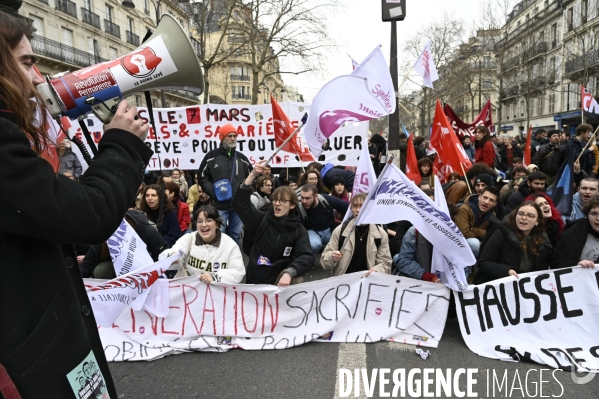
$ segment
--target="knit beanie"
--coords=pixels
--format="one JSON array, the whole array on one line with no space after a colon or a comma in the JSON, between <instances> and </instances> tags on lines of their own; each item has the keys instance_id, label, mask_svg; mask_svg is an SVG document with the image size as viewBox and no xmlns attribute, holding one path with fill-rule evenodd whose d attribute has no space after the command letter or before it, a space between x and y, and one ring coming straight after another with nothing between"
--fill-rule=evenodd
<instances>
[{"instance_id":1,"label":"knit beanie","mask_svg":"<svg viewBox=\"0 0 599 399\"><path fill-rule=\"evenodd\" d=\"M487 174L480 174L476 179L476 180L475 184L481 182L485 184L489 187L493 186L493 179L491 175Z\"/></svg>"},{"instance_id":2,"label":"knit beanie","mask_svg":"<svg viewBox=\"0 0 599 399\"><path fill-rule=\"evenodd\" d=\"M231 133L236 133L237 135L237 130L233 125L229 124L224 124L226 125L221 126L219 131L219 135L220 141L223 141L224 137Z\"/></svg>"}]
</instances>

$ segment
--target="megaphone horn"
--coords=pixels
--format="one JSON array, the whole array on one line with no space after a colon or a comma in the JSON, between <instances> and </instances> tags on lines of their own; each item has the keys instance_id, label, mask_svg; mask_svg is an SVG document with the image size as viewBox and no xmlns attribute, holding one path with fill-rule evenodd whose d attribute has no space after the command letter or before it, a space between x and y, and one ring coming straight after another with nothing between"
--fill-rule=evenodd
<instances>
[{"instance_id":1,"label":"megaphone horn","mask_svg":"<svg viewBox=\"0 0 599 399\"><path fill-rule=\"evenodd\" d=\"M53 118L64 115L74 119L92 112L105 123L110 122L120 100L134 93L149 90L172 89L181 89L201 94L204 88L203 74L194 50L189 39L178 22L171 15L165 14L151 37L134 51L114 60L97 64L77 71L52 78L37 87Z\"/></svg>"}]
</instances>

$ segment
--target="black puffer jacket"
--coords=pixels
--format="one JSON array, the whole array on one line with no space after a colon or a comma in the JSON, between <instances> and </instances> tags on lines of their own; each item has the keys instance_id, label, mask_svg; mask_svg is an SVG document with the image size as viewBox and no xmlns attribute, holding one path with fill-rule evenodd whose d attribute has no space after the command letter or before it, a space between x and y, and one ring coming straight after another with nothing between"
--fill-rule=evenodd
<instances>
[{"instance_id":1,"label":"black puffer jacket","mask_svg":"<svg viewBox=\"0 0 599 399\"><path fill-rule=\"evenodd\" d=\"M307 232L300 222L294 210L287 216L279 218L275 217L272 208L267 213L255 209L250 200L251 192L251 187L242 184L236 191L232 201L233 207L244 224L245 230L245 236L256 238L249 254L249 261L247 269L246 280L247 284L274 284L280 273L287 268L294 268L297 276L302 276L311 268L315 261ZM255 237L261 222L265 217L269 223L267 229L260 237ZM266 257L272 265L258 265L259 257Z\"/></svg>"},{"instance_id":2,"label":"black puffer jacket","mask_svg":"<svg viewBox=\"0 0 599 399\"><path fill-rule=\"evenodd\" d=\"M509 214L512 210L516 209L520 204L524 202L525 198L529 196L532 193L528 184L527 179L520 184L517 191L516 191L509 197L506 203L505 210L505 215Z\"/></svg>"},{"instance_id":3,"label":"black puffer jacket","mask_svg":"<svg viewBox=\"0 0 599 399\"><path fill-rule=\"evenodd\" d=\"M587 218L583 218L567 224L558 242L553 251L552 256L550 261L552 270L553 269L569 267L577 265L580 259L580 256L586 243L588 234L592 229Z\"/></svg>"},{"instance_id":4,"label":"black puffer jacket","mask_svg":"<svg viewBox=\"0 0 599 399\"><path fill-rule=\"evenodd\" d=\"M501 223L488 240L478 257L478 266L479 270L475 279L475 284L481 284L508 276L509 270L512 269L520 274L520 266L524 253L521 246L520 241L514 231L503 223ZM530 254L532 265L532 271L548 270L548 255L551 247L547 240L545 244L541 246L538 251L538 255Z\"/></svg>"},{"instance_id":5,"label":"black puffer jacket","mask_svg":"<svg viewBox=\"0 0 599 399\"><path fill-rule=\"evenodd\" d=\"M230 183L233 190L233 196L237 189L253 169L247 157L240 152L233 150L229 153L221 145L219 148L209 151L203 159L198 171L199 179L199 183L202 188L213 200L213 205L220 210L228 210L232 209L231 200L223 202L218 201L213 188L213 184L220 180L227 179L231 179L231 173L233 168L235 168L233 179ZM236 152L236 161L233 166L233 157Z\"/></svg>"},{"instance_id":6,"label":"black puffer jacket","mask_svg":"<svg viewBox=\"0 0 599 399\"><path fill-rule=\"evenodd\" d=\"M556 145L548 144L541 147L537 152L533 160L533 164L537 165L540 171L549 176L555 176L559 170L564 161L566 147L559 144Z\"/></svg>"}]
</instances>

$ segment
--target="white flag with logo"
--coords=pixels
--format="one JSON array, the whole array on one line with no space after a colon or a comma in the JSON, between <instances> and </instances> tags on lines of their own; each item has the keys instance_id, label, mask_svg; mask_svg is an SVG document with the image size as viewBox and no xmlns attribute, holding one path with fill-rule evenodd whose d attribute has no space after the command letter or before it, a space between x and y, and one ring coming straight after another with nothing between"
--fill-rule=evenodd
<instances>
[{"instance_id":1,"label":"white flag with logo","mask_svg":"<svg viewBox=\"0 0 599 399\"><path fill-rule=\"evenodd\" d=\"M436 67L432 58L430 47L431 44L430 39L422 53L413 66L416 71L423 79L423 86L433 88L433 82L439 79L438 73Z\"/></svg>"},{"instance_id":2,"label":"white flag with logo","mask_svg":"<svg viewBox=\"0 0 599 399\"><path fill-rule=\"evenodd\" d=\"M355 175L352 192L352 197L359 193L367 193L371 191L376 181L376 175L370 158L370 154L368 150L367 141L363 139L362 142L362 149ZM349 206L343 221L348 220L352 214L351 206Z\"/></svg>"},{"instance_id":3,"label":"white flag with logo","mask_svg":"<svg viewBox=\"0 0 599 399\"><path fill-rule=\"evenodd\" d=\"M445 257L443 248L436 246L433 248L432 259L431 273L436 274L441 280L443 284L456 291L464 291L468 290L467 276L465 274L464 268L473 265L474 263L467 264L463 261L455 262L451 262ZM449 215L449 210L439 178L435 174L434 179L434 192L435 202L439 209Z\"/></svg>"},{"instance_id":4,"label":"white flag with logo","mask_svg":"<svg viewBox=\"0 0 599 399\"><path fill-rule=\"evenodd\" d=\"M323 151L323 147L331 135L347 124L375 119L391 114L395 108L394 92L386 92L389 80L391 80L389 69L381 64L381 59L374 50L350 75L342 75L325 84L315 97L310 108L310 115L303 131L307 143L313 155L317 158Z\"/></svg>"},{"instance_id":5,"label":"white flag with logo","mask_svg":"<svg viewBox=\"0 0 599 399\"><path fill-rule=\"evenodd\" d=\"M385 224L400 220L410 221L417 230L435 247L442 248L445 256L451 262L458 264L464 263L471 265L475 263L475 259L465 238L446 212L442 210L409 179L402 171L392 164L387 164L380 176L375 187L369 194L359 214L355 224L359 225L372 223L377 224Z\"/></svg>"},{"instance_id":6,"label":"white flag with logo","mask_svg":"<svg viewBox=\"0 0 599 399\"><path fill-rule=\"evenodd\" d=\"M115 269L116 275L120 276L155 263L147 250L147 246L125 219L123 219L120 225L112 236L107 240L107 244L111 259Z\"/></svg>"},{"instance_id":7,"label":"white flag with logo","mask_svg":"<svg viewBox=\"0 0 599 399\"><path fill-rule=\"evenodd\" d=\"M110 327L115 320L126 308L130 306L135 310L140 310L142 309L150 291L161 275L168 269L171 264L182 256L178 253L168 258L166 258L139 270L125 274L114 279L107 281L95 286L87 288L87 293L91 303L97 323L102 327ZM166 284L166 292L161 289L159 293L161 298L156 298L156 295L149 296L152 301L151 307L155 307L160 304L165 302L163 296L166 294L166 306L168 310L168 284ZM157 313L164 315L163 309ZM164 284L158 284L163 288Z\"/></svg>"}]
</instances>

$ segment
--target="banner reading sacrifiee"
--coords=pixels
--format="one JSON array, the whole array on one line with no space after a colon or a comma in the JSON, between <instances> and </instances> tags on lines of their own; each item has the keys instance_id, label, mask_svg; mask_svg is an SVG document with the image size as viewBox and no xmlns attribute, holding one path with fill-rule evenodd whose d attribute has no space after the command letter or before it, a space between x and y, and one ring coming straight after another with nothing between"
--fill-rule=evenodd
<instances>
[{"instance_id":1,"label":"banner reading sacrifiee","mask_svg":"<svg viewBox=\"0 0 599 399\"><path fill-rule=\"evenodd\" d=\"M145 143L155 152L149 163L148 170L160 170L160 162L165 170L177 168L185 170L197 169L206 153L220 145L218 131L224 124L231 124L237 128L238 136L238 150L248 157L253 165L261 159L268 159L276 148L271 105L230 105L207 104L180 108L154 108L154 118L158 132L158 143L152 130ZM330 138L330 144L318 158L318 162L325 163L330 162L336 165L356 166L358 162L360 151L368 130L368 122L364 123L348 123ZM298 126L304 113L309 112L309 105L302 103L279 103L288 116L294 129ZM270 164L274 167L305 167L307 163L299 161L297 154L281 151ZM88 115L85 122L96 144L100 141L103 134L103 125L94 115ZM88 146L78 123L72 123L68 136L77 135ZM138 114L144 121L148 120L147 108L138 107ZM84 170L88 167L74 144L73 151L79 155Z\"/></svg>"}]
</instances>

